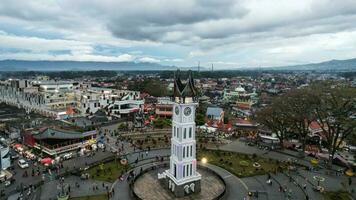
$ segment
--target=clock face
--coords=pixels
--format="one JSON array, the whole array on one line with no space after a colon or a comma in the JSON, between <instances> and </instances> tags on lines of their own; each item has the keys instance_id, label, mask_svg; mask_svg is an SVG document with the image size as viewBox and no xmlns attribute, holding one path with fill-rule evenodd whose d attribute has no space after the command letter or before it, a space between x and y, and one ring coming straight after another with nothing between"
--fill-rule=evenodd
<instances>
[{"instance_id":1,"label":"clock face","mask_svg":"<svg viewBox=\"0 0 356 200\"><path fill-rule=\"evenodd\" d=\"M176 115L179 115L179 109L176 105L175 110Z\"/></svg>"},{"instance_id":2,"label":"clock face","mask_svg":"<svg viewBox=\"0 0 356 200\"><path fill-rule=\"evenodd\" d=\"M186 107L184 110L184 114L187 116L189 116L190 115L192 111L190 107Z\"/></svg>"}]
</instances>

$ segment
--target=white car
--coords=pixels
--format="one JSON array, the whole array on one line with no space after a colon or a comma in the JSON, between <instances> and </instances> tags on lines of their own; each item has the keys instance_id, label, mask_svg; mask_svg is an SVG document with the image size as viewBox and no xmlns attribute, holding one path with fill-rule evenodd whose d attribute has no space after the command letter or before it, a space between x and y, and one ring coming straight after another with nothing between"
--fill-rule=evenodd
<instances>
[{"instance_id":1,"label":"white car","mask_svg":"<svg viewBox=\"0 0 356 200\"><path fill-rule=\"evenodd\" d=\"M23 169L26 168L30 167L29 166L29 165L24 159L20 159L18 162L18 166Z\"/></svg>"},{"instance_id":2,"label":"white car","mask_svg":"<svg viewBox=\"0 0 356 200\"><path fill-rule=\"evenodd\" d=\"M65 154L61 157L65 160L71 159L73 157L73 153L67 153Z\"/></svg>"}]
</instances>

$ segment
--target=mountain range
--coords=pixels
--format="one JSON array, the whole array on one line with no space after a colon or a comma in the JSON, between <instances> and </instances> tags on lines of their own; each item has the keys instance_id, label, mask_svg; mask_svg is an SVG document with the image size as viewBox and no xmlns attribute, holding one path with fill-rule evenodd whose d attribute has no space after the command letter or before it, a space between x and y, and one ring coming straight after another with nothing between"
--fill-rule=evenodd
<instances>
[{"instance_id":1,"label":"mountain range","mask_svg":"<svg viewBox=\"0 0 356 200\"><path fill-rule=\"evenodd\" d=\"M162 65L157 63L139 62L108 62L86 61L38 61L16 60L0 60L0 71L66 71L70 70L79 71L102 70L130 71L137 70L145 71L154 70L160 71L161 70L175 70L179 68L176 66L172 66ZM351 59L343 60L332 60L324 62L307 64L289 66L269 67L264 67L264 69L279 70L306 70L329 71L356 71L356 58ZM198 67L194 66L190 67L180 67L180 69L187 70L189 69L194 70L198 70ZM255 69L253 68L242 68L236 67L236 70L240 70ZM204 67L199 68L203 71L209 69Z\"/></svg>"},{"instance_id":2,"label":"mountain range","mask_svg":"<svg viewBox=\"0 0 356 200\"><path fill-rule=\"evenodd\" d=\"M317 63L305 64L289 66L273 67L272 68L272 69L283 70L307 70L326 71L356 71L356 58L352 58L354 59L340 60L333 60Z\"/></svg>"}]
</instances>

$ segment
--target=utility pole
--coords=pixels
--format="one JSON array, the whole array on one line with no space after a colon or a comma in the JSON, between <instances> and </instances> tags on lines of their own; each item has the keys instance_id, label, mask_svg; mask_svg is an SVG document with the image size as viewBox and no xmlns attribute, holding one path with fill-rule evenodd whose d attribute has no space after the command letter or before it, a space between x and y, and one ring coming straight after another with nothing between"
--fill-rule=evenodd
<instances>
[{"instance_id":1,"label":"utility pole","mask_svg":"<svg viewBox=\"0 0 356 200\"><path fill-rule=\"evenodd\" d=\"M200 61L198 61L198 73L200 73Z\"/></svg>"},{"instance_id":2,"label":"utility pole","mask_svg":"<svg viewBox=\"0 0 356 200\"><path fill-rule=\"evenodd\" d=\"M214 71L214 67L212 63L211 71L213 72Z\"/></svg>"}]
</instances>

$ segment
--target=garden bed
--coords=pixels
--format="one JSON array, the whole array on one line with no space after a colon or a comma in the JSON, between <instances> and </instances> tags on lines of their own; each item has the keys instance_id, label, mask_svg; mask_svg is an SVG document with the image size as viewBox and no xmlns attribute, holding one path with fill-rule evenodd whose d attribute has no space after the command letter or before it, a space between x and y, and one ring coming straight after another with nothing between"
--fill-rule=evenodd
<instances>
[{"instance_id":1,"label":"garden bed","mask_svg":"<svg viewBox=\"0 0 356 200\"><path fill-rule=\"evenodd\" d=\"M224 151L218 150L202 150L198 151L197 158L199 160L206 157L207 162L218 166L223 168L239 177L245 177L258 175L262 175L268 173L273 173L278 170L282 170L287 168L287 163L281 162L277 160L263 158L255 155L250 155L233 152Z\"/></svg>"},{"instance_id":2,"label":"garden bed","mask_svg":"<svg viewBox=\"0 0 356 200\"><path fill-rule=\"evenodd\" d=\"M114 182L119 176L123 174L130 169L130 167L127 163L126 165L121 164L120 160L119 159L108 162L104 163L103 163L89 169L85 172L83 173L88 173L90 178L101 181L110 182Z\"/></svg>"}]
</instances>

